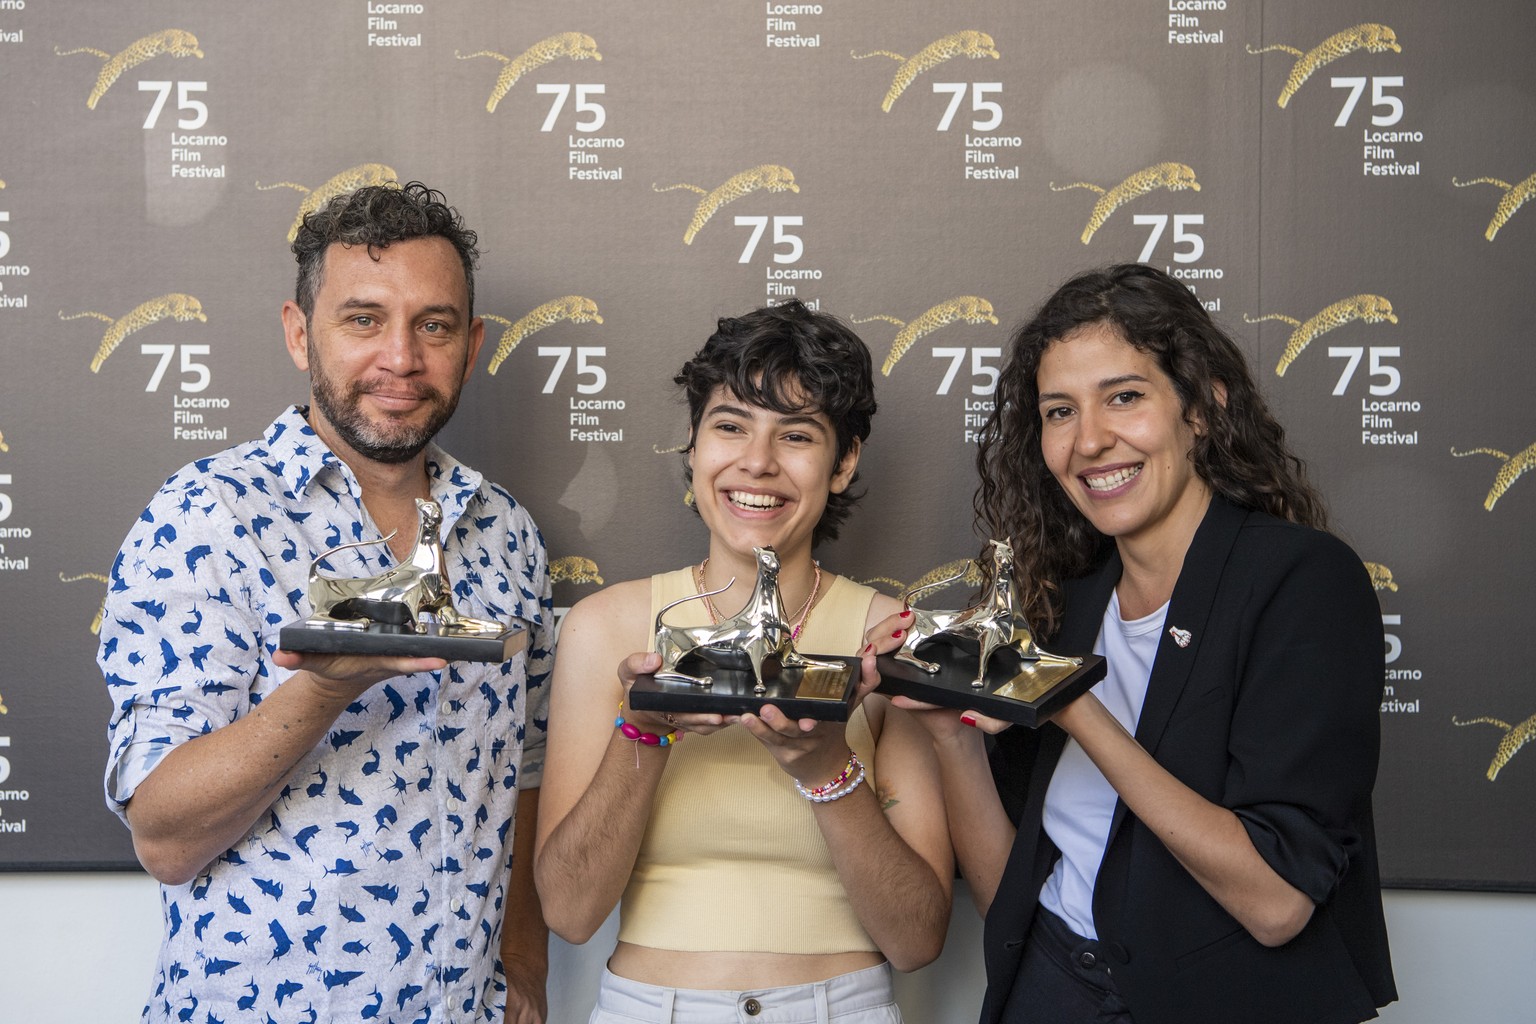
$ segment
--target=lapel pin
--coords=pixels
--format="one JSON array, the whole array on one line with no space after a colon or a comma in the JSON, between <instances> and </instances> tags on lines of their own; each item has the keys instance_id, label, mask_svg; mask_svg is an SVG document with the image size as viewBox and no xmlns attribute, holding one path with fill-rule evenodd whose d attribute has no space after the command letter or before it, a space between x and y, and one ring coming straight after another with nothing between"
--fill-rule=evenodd
<instances>
[{"instance_id":1,"label":"lapel pin","mask_svg":"<svg viewBox=\"0 0 1536 1024\"><path fill-rule=\"evenodd\" d=\"M1181 629L1175 626L1170 626L1168 631L1177 645L1182 648L1187 648L1192 640L1192 633L1187 630Z\"/></svg>"}]
</instances>

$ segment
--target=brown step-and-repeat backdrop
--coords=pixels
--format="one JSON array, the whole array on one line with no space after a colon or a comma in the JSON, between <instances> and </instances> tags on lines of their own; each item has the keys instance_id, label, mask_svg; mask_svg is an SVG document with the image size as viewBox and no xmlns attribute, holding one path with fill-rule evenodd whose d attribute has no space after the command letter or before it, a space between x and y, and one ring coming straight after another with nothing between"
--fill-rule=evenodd
<instances>
[{"instance_id":1,"label":"brown step-and-repeat backdrop","mask_svg":"<svg viewBox=\"0 0 1536 1024\"><path fill-rule=\"evenodd\" d=\"M590 0L265 0L236 4L0 0L0 823L0 869L87 868L131 865L129 838L99 795L108 699L93 662L104 577L126 528L161 481L184 462L253 436L305 387L282 350L277 309L294 284L287 239L299 215L338 191L376 180L422 178L466 212L486 250L477 294L490 331L482 365L444 442L533 508L556 560L556 603L701 556L703 531L683 509L678 454L686 423L667 381L720 317L794 296L857 322L884 372L861 509L823 560L836 570L896 587L972 553L973 434L988 412L1008 330L1068 274L1091 265L1139 259L1179 274L1247 349L1272 401L1330 498L1338 526L1376 578L1388 645L1378 810L1384 873L1391 884L1536 890L1529 840L1536 811L1536 679L1522 622L1533 603L1536 435L1530 270L1536 259L1536 132L1536 20L1522 0L1046 0L601 3Z\"/></svg>"}]
</instances>

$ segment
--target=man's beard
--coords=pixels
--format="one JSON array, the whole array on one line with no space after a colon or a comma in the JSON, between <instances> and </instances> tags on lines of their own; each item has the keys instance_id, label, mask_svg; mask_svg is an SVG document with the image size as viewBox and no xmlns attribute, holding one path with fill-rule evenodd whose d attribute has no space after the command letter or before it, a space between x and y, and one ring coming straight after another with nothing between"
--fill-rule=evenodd
<instances>
[{"instance_id":1,"label":"man's beard","mask_svg":"<svg viewBox=\"0 0 1536 1024\"><path fill-rule=\"evenodd\" d=\"M415 396L429 402L431 415L420 427L387 418L380 424L371 420L361 410L360 397L372 390L374 382L355 381L346 386L344 395L324 371L312 350L310 356L312 393L315 404L343 442L359 454L373 461L389 464L403 463L417 456L453 415L459 398L459 390L448 396L428 385L413 383L409 385Z\"/></svg>"}]
</instances>

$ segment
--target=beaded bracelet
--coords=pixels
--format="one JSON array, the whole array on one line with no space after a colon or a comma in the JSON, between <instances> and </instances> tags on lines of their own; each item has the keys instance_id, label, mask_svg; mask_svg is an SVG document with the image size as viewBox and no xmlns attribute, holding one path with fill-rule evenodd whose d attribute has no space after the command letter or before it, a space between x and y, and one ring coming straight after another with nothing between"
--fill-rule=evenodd
<instances>
[{"instance_id":1,"label":"beaded bracelet","mask_svg":"<svg viewBox=\"0 0 1536 1024\"><path fill-rule=\"evenodd\" d=\"M795 788L802 797L813 802L826 802L839 799L856 789L865 779L865 768L855 752L850 749L848 761L843 771L835 778L827 784L812 788L805 787L799 780L795 780Z\"/></svg>"},{"instance_id":2,"label":"beaded bracelet","mask_svg":"<svg viewBox=\"0 0 1536 1024\"><path fill-rule=\"evenodd\" d=\"M615 718L614 724L627 739L649 746L659 746L663 747L675 744L681 740L681 733L675 729L664 735L641 731L638 727L628 722L622 717L623 703L619 702L620 715Z\"/></svg>"},{"instance_id":3,"label":"beaded bracelet","mask_svg":"<svg viewBox=\"0 0 1536 1024\"><path fill-rule=\"evenodd\" d=\"M819 803L831 802L842 798L855 790L864 782L866 775L865 768L861 764L856 773L842 788L821 793L816 793L798 786L796 787L806 799L812 802Z\"/></svg>"}]
</instances>

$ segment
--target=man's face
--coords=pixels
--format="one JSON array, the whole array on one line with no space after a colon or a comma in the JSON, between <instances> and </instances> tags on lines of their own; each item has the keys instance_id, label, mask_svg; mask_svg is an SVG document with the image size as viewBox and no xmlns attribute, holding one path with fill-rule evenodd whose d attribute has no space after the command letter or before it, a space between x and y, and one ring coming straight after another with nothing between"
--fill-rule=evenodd
<instances>
[{"instance_id":1,"label":"man's face","mask_svg":"<svg viewBox=\"0 0 1536 1024\"><path fill-rule=\"evenodd\" d=\"M470 316L462 261L449 241L438 236L396 242L370 256L366 246L333 245L328 249L312 315L306 318L294 302L284 303L283 316L288 349L297 366L311 375L311 424L326 443L345 459L351 454L379 463L401 463L413 459L452 415L483 340L483 322Z\"/></svg>"}]
</instances>

